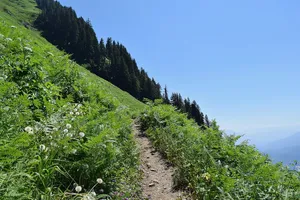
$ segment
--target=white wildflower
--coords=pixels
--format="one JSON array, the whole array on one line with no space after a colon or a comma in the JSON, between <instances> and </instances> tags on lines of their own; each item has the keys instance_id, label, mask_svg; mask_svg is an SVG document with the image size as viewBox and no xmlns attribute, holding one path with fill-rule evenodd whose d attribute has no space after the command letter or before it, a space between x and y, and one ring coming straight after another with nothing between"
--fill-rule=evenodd
<instances>
[{"instance_id":1,"label":"white wildflower","mask_svg":"<svg viewBox=\"0 0 300 200\"><path fill-rule=\"evenodd\" d=\"M64 133L68 133L68 129L64 129L63 131Z\"/></svg>"},{"instance_id":2,"label":"white wildflower","mask_svg":"<svg viewBox=\"0 0 300 200\"><path fill-rule=\"evenodd\" d=\"M228 169L230 167L227 165L225 165L225 168Z\"/></svg>"},{"instance_id":3,"label":"white wildflower","mask_svg":"<svg viewBox=\"0 0 300 200\"><path fill-rule=\"evenodd\" d=\"M40 151L45 151L46 148L45 145L41 144L39 147Z\"/></svg>"},{"instance_id":4,"label":"white wildflower","mask_svg":"<svg viewBox=\"0 0 300 200\"><path fill-rule=\"evenodd\" d=\"M74 154L78 153L77 152L77 150L76 149L72 149L71 153Z\"/></svg>"},{"instance_id":5,"label":"white wildflower","mask_svg":"<svg viewBox=\"0 0 300 200\"><path fill-rule=\"evenodd\" d=\"M80 132L79 135L82 139L85 135L83 132Z\"/></svg>"},{"instance_id":6,"label":"white wildflower","mask_svg":"<svg viewBox=\"0 0 300 200\"><path fill-rule=\"evenodd\" d=\"M10 42L14 41L10 38L6 38L5 41Z\"/></svg>"},{"instance_id":7,"label":"white wildflower","mask_svg":"<svg viewBox=\"0 0 300 200\"><path fill-rule=\"evenodd\" d=\"M81 199L84 200L95 200L95 198L91 195L89 194L85 196Z\"/></svg>"},{"instance_id":8,"label":"white wildflower","mask_svg":"<svg viewBox=\"0 0 300 200\"><path fill-rule=\"evenodd\" d=\"M31 48L29 47L24 47L24 50L28 52L33 52Z\"/></svg>"},{"instance_id":9,"label":"white wildflower","mask_svg":"<svg viewBox=\"0 0 300 200\"><path fill-rule=\"evenodd\" d=\"M68 129L72 128L71 124L66 124L66 128Z\"/></svg>"},{"instance_id":10,"label":"white wildflower","mask_svg":"<svg viewBox=\"0 0 300 200\"><path fill-rule=\"evenodd\" d=\"M82 104L78 104L77 106L78 108L82 107Z\"/></svg>"},{"instance_id":11,"label":"white wildflower","mask_svg":"<svg viewBox=\"0 0 300 200\"><path fill-rule=\"evenodd\" d=\"M77 112L79 110L76 108L75 107L74 112Z\"/></svg>"},{"instance_id":12,"label":"white wildflower","mask_svg":"<svg viewBox=\"0 0 300 200\"><path fill-rule=\"evenodd\" d=\"M95 197L97 195L93 190L90 194Z\"/></svg>"},{"instance_id":13,"label":"white wildflower","mask_svg":"<svg viewBox=\"0 0 300 200\"><path fill-rule=\"evenodd\" d=\"M78 112L74 113L77 115L80 115L80 113Z\"/></svg>"},{"instance_id":14,"label":"white wildflower","mask_svg":"<svg viewBox=\"0 0 300 200\"><path fill-rule=\"evenodd\" d=\"M104 125L102 124L98 126L100 127L99 128L102 130L104 127Z\"/></svg>"},{"instance_id":15,"label":"white wildflower","mask_svg":"<svg viewBox=\"0 0 300 200\"><path fill-rule=\"evenodd\" d=\"M103 180L100 178L98 178L97 181L100 185L101 184L103 183Z\"/></svg>"},{"instance_id":16,"label":"white wildflower","mask_svg":"<svg viewBox=\"0 0 300 200\"><path fill-rule=\"evenodd\" d=\"M11 28L16 29L17 27L12 25Z\"/></svg>"},{"instance_id":17,"label":"white wildflower","mask_svg":"<svg viewBox=\"0 0 300 200\"><path fill-rule=\"evenodd\" d=\"M74 115L74 114L71 110L70 115Z\"/></svg>"},{"instance_id":18,"label":"white wildflower","mask_svg":"<svg viewBox=\"0 0 300 200\"><path fill-rule=\"evenodd\" d=\"M71 133L69 133L65 136L69 137L73 137L73 134Z\"/></svg>"},{"instance_id":19,"label":"white wildflower","mask_svg":"<svg viewBox=\"0 0 300 200\"><path fill-rule=\"evenodd\" d=\"M50 145L54 147L55 147L59 146L54 142L50 142Z\"/></svg>"},{"instance_id":20,"label":"white wildflower","mask_svg":"<svg viewBox=\"0 0 300 200\"><path fill-rule=\"evenodd\" d=\"M82 191L82 187L80 186L76 186L75 191L78 193Z\"/></svg>"},{"instance_id":21,"label":"white wildflower","mask_svg":"<svg viewBox=\"0 0 300 200\"><path fill-rule=\"evenodd\" d=\"M33 128L29 126L28 125L25 129L26 132L30 134L33 134Z\"/></svg>"},{"instance_id":22,"label":"white wildflower","mask_svg":"<svg viewBox=\"0 0 300 200\"><path fill-rule=\"evenodd\" d=\"M58 131L58 128L54 127L53 130L54 131Z\"/></svg>"},{"instance_id":23,"label":"white wildflower","mask_svg":"<svg viewBox=\"0 0 300 200\"><path fill-rule=\"evenodd\" d=\"M6 49L5 48L5 46L1 44L0 45L0 50Z\"/></svg>"},{"instance_id":24,"label":"white wildflower","mask_svg":"<svg viewBox=\"0 0 300 200\"><path fill-rule=\"evenodd\" d=\"M83 167L87 169L89 168L89 165L88 164L84 164Z\"/></svg>"},{"instance_id":25,"label":"white wildflower","mask_svg":"<svg viewBox=\"0 0 300 200\"><path fill-rule=\"evenodd\" d=\"M75 119L76 118L71 118L71 121L74 121Z\"/></svg>"}]
</instances>

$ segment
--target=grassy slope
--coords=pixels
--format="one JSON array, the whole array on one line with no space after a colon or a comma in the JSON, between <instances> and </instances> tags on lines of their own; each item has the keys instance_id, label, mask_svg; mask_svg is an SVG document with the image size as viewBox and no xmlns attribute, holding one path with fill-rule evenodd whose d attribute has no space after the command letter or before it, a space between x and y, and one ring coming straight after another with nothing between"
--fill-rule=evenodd
<instances>
[{"instance_id":1,"label":"grassy slope","mask_svg":"<svg viewBox=\"0 0 300 200\"><path fill-rule=\"evenodd\" d=\"M36 6L35 0L0 0L0 17L6 21L10 22L11 24L18 25L22 25L21 21L22 22L27 22L31 24L37 16L40 11ZM134 110L144 108L144 104L137 100L128 93L121 90L117 87L109 82L89 72L89 71L78 65L79 71L87 77L88 81L92 80L97 82L99 85L99 89L104 91L104 92L113 96L118 99L118 101ZM35 41L39 41L36 45L40 46L49 45L49 43L44 38L40 37L39 32L33 29L30 31L25 32L34 37L35 37Z\"/></svg>"},{"instance_id":2,"label":"grassy slope","mask_svg":"<svg viewBox=\"0 0 300 200\"><path fill-rule=\"evenodd\" d=\"M139 186L138 155L131 131L131 116L143 109L145 105L110 83L94 75L84 68L69 60L69 57L42 38L37 31L28 29L22 25L22 21L32 22L39 11L35 8L35 1L21 0L17 1L3 0L0 3L0 128L0 198L9 199L76 199L85 195L93 199L91 192L95 191L98 194L108 194L115 199L132 198L139 198ZM82 186L82 191L79 195L69 194L75 191L75 184ZM96 179L101 177L105 184L97 184Z\"/></svg>"},{"instance_id":3,"label":"grassy slope","mask_svg":"<svg viewBox=\"0 0 300 200\"><path fill-rule=\"evenodd\" d=\"M35 0L1 0L0 3L0 10L2 14L5 13L7 14L6 18L11 18L9 19L15 20L19 22L26 22L30 23L33 21L40 11L37 9L36 5Z\"/></svg>"}]
</instances>

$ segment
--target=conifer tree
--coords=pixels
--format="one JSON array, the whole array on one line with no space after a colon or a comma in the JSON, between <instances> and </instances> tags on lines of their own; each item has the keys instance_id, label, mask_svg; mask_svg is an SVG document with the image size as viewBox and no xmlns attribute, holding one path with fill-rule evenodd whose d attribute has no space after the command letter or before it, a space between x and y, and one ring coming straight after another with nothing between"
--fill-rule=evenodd
<instances>
[{"instance_id":1,"label":"conifer tree","mask_svg":"<svg viewBox=\"0 0 300 200\"><path fill-rule=\"evenodd\" d=\"M169 96L168 93L167 86L165 86L164 89L163 100L165 104L170 104Z\"/></svg>"},{"instance_id":2,"label":"conifer tree","mask_svg":"<svg viewBox=\"0 0 300 200\"><path fill-rule=\"evenodd\" d=\"M211 123L207 115L205 115L204 121L206 126L209 127L211 126Z\"/></svg>"}]
</instances>

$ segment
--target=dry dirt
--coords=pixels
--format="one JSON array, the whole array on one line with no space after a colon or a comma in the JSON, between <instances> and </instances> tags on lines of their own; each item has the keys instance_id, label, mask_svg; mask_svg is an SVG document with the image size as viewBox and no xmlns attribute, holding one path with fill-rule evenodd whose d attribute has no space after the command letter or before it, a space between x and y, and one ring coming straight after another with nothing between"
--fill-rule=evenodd
<instances>
[{"instance_id":1,"label":"dry dirt","mask_svg":"<svg viewBox=\"0 0 300 200\"><path fill-rule=\"evenodd\" d=\"M172 200L183 199L183 193L179 191L174 191L172 187L172 176L174 169L173 167L167 164L167 163L158 152L157 153L151 144L149 139L142 133L138 130L138 125L134 125L135 136L140 149L141 169L144 175L142 183L143 195L144 199L159 200Z\"/></svg>"}]
</instances>

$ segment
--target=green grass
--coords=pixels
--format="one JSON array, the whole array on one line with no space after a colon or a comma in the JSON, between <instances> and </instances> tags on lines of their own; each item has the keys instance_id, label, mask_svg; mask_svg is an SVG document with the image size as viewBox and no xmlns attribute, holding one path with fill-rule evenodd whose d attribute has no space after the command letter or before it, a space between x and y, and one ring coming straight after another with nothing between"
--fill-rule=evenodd
<instances>
[{"instance_id":1,"label":"green grass","mask_svg":"<svg viewBox=\"0 0 300 200\"><path fill-rule=\"evenodd\" d=\"M290 171L288 167L284 167L281 163L273 164L268 157L262 154L254 147L247 144L246 141L236 146L236 141L240 138L237 136L226 136L213 121L212 127L204 130L199 128L194 121L187 119L185 114L181 114L175 111L174 107L166 105L153 105L148 108L140 115L140 120L143 128L151 139L155 147L172 163L178 168L173 179L178 187L188 188L191 194L194 199L274 199L284 199L293 200L300 199L300 172L294 171Z\"/></svg>"},{"instance_id":2,"label":"green grass","mask_svg":"<svg viewBox=\"0 0 300 200\"><path fill-rule=\"evenodd\" d=\"M35 0L1 0L0 3L0 11L1 15L7 17L5 18L10 18L19 22L23 22L32 23L35 19L39 13L41 11L36 7L36 3Z\"/></svg>"},{"instance_id":3,"label":"green grass","mask_svg":"<svg viewBox=\"0 0 300 200\"><path fill-rule=\"evenodd\" d=\"M8 22L12 25L17 26L21 24L18 22L26 21L31 24L36 17L39 12L40 12L34 0L4 0L0 2L0 18ZM129 94L121 90L117 87L109 82L93 74L81 66L77 65L79 73L84 74L84 76L88 77L88 81L93 81L94 83L99 85L99 90L103 90L106 93L111 95L117 99L121 103L129 107L133 110L139 110L144 108L145 104L144 104L137 100ZM35 30L27 30L23 29L25 33L29 35L33 38L35 42L35 46L41 47L45 46L45 47L49 46L49 42L40 36L39 32ZM8 9L12 14L9 14L3 10ZM55 51L59 51L56 49L55 47Z\"/></svg>"},{"instance_id":4,"label":"green grass","mask_svg":"<svg viewBox=\"0 0 300 200\"><path fill-rule=\"evenodd\" d=\"M68 56L42 38L37 31L25 28L20 22L24 19L30 21L34 15L26 15L30 13L38 13L33 4L25 1L0 1L0 42L0 168L0 199L79 199L84 198L97 199L93 195L95 191L99 198L109 195L105 198L122 199L126 197L133 199L140 199L140 178L138 153L131 129L132 117L146 106L124 91L106 81L94 75L84 68L71 61ZM82 187L82 192L76 193L76 185ZM2 12L5 6L12 14ZM103 179L104 183L97 183L97 178ZM20 2L24 7L16 6Z\"/></svg>"}]
</instances>

